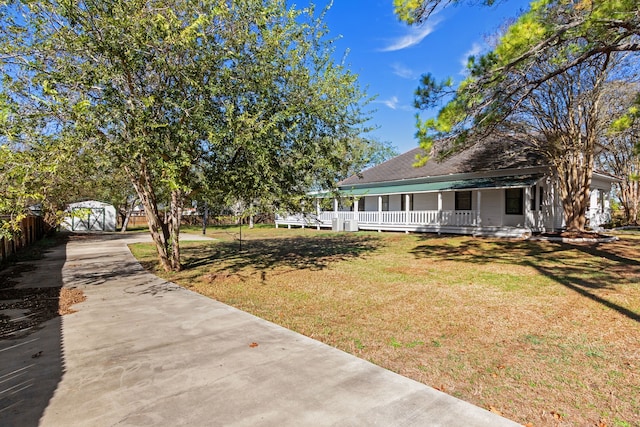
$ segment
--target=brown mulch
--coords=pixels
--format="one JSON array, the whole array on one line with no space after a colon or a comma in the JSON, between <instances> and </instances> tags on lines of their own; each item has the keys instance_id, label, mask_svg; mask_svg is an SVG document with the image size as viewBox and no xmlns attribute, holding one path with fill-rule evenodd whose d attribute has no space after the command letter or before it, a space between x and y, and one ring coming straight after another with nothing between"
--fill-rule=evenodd
<instances>
[{"instance_id":1,"label":"brown mulch","mask_svg":"<svg viewBox=\"0 0 640 427\"><path fill-rule=\"evenodd\" d=\"M81 289L59 288L29 288L13 289L0 289L0 339L13 339L25 336L37 330L41 324L56 317L76 312L70 307L74 304L80 303L86 299Z\"/></svg>"},{"instance_id":2,"label":"brown mulch","mask_svg":"<svg viewBox=\"0 0 640 427\"><path fill-rule=\"evenodd\" d=\"M11 288L16 284L15 278L21 277L22 273L35 270L35 266L30 264L17 264L0 271L0 289Z\"/></svg>"},{"instance_id":3,"label":"brown mulch","mask_svg":"<svg viewBox=\"0 0 640 427\"><path fill-rule=\"evenodd\" d=\"M62 316L65 315L77 312L70 307L73 305L85 301L86 297L81 289L73 288L62 288L60 293L58 314Z\"/></svg>"},{"instance_id":4,"label":"brown mulch","mask_svg":"<svg viewBox=\"0 0 640 427\"><path fill-rule=\"evenodd\" d=\"M26 261L36 260L42 258L49 247L66 242L68 238L66 235L59 234L40 245L36 245L20 253L20 263L6 266L0 272L0 339L14 339L26 336L39 329L43 323L56 317L74 313L72 305L82 302L86 299L81 289L74 288L46 287L16 288L18 278L24 274L36 269L35 265Z\"/></svg>"}]
</instances>

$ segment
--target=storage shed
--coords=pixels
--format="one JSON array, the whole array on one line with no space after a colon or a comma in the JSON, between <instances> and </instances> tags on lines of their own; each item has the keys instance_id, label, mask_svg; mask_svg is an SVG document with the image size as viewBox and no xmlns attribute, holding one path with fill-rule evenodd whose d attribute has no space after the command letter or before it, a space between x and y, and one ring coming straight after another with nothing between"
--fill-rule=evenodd
<instances>
[{"instance_id":1,"label":"storage shed","mask_svg":"<svg viewBox=\"0 0 640 427\"><path fill-rule=\"evenodd\" d=\"M67 215L61 224L61 228L70 231L98 231L111 232L116 230L116 208L108 203L92 200L69 204L66 210Z\"/></svg>"}]
</instances>

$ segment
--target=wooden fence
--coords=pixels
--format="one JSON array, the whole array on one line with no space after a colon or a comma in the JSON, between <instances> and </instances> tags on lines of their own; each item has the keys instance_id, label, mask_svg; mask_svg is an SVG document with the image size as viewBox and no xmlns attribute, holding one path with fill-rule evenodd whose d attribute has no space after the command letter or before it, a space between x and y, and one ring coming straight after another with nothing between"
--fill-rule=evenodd
<instances>
[{"instance_id":1,"label":"wooden fence","mask_svg":"<svg viewBox=\"0 0 640 427\"><path fill-rule=\"evenodd\" d=\"M12 239L0 238L0 264L3 264L15 256L17 252L42 238L47 233L48 228L41 216L28 216L21 221L20 227L20 231L15 234Z\"/></svg>"}]
</instances>

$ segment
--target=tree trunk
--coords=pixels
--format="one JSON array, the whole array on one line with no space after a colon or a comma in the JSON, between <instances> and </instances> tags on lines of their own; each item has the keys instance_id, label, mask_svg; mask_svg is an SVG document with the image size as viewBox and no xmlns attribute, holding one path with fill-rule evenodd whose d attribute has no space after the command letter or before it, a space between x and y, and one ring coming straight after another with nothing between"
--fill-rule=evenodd
<instances>
[{"instance_id":1,"label":"tree trunk","mask_svg":"<svg viewBox=\"0 0 640 427\"><path fill-rule=\"evenodd\" d=\"M593 170L593 157L592 150L588 148L594 144L590 136L582 136L575 136L577 143L573 143L573 141L565 142L565 146L572 146L577 147L564 155L557 166L559 182L559 187L565 219L565 226L568 231L577 231L582 232L586 230L586 224L587 220L586 215L590 202L590 189Z\"/></svg>"},{"instance_id":2,"label":"tree trunk","mask_svg":"<svg viewBox=\"0 0 640 427\"><path fill-rule=\"evenodd\" d=\"M640 202L640 186L638 181L630 180L626 183L622 182L620 186L621 190L620 194L621 198L621 203L624 210L626 223L630 225L636 225L638 222L638 206Z\"/></svg>"},{"instance_id":3,"label":"tree trunk","mask_svg":"<svg viewBox=\"0 0 640 427\"><path fill-rule=\"evenodd\" d=\"M173 271L181 271L180 254L179 235L181 220L183 200L182 194L180 190L173 190L171 193L171 202L169 220L169 232L170 238L169 247L171 248L170 257L171 267Z\"/></svg>"},{"instance_id":4,"label":"tree trunk","mask_svg":"<svg viewBox=\"0 0 640 427\"><path fill-rule=\"evenodd\" d=\"M121 231L122 233L126 232L128 224L134 209L138 202L138 199L135 199L131 204L127 210L126 214L123 219Z\"/></svg>"},{"instance_id":5,"label":"tree trunk","mask_svg":"<svg viewBox=\"0 0 640 427\"><path fill-rule=\"evenodd\" d=\"M161 218L157 207L157 203L153 189L150 184L150 176L146 167L145 161L141 159L138 174L133 174L131 170L125 168L140 200L144 208L151 236L155 244L160 264L165 271L172 271L172 263L169 257L168 245L169 235L168 228Z\"/></svg>"}]
</instances>

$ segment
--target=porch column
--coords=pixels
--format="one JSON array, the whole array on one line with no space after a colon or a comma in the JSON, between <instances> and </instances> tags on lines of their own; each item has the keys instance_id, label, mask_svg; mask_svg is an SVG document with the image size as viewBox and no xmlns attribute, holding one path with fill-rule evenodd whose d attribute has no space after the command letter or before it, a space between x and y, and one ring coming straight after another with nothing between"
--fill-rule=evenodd
<instances>
[{"instance_id":1,"label":"porch column","mask_svg":"<svg viewBox=\"0 0 640 427\"><path fill-rule=\"evenodd\" d=\"M321 211L320 198L316 198L316 226L317 230L320 230L320 225L321 221L320 219Z\"/></svg>"},{"instance_id":2,"label":"porch column","mask_svg":"<svg viewBox=\"0 0 640 427\"><path fill-rule=\"evenodd\" d=\"M477 227L481 227L481 202L481 198L482 192L478 190L477 193L477 202L476 211L477 209L476 218L476 225Z\"/></svg>"},{"instance_id":3,"label":"porch column","mask_svg":"<svg viewBox=\"0 0 640 427\"><path fill-rule=\"evenodd\" d=\"M378 224L381 224L382 222L382 213L383 197L384 196L380 195L378 197L378 202L377 206L378 210ZM378 232L381 232L381 230L379 227Z\"/></svg>"},{"instance_id":4,"label":"porch column","mask_svg":"<svg viewBox=\"0 0 640 427\"><path fill-rule=\"evenodd\" d=\"M443 200L442 199L442 192L438 192L437 208L438 212L437 217L437 225L441 225L442 217Z\"/></svg>"},{"instance_id":5,"label":"porch column","mask_svg":"<svg viewBox=\"0 0 640 427\"><path fill-rule=\"evenodd\" d=\"M354 218L357 222L359 220L359 216L358 212L359 206L359 199L356 197L354 197L354 206L353 204L354 210Z\"/></svg>"},{"instance_id":6,"label":"porch column","mask_svg":"<svg viewBox=\"0 0 640 427\"><path fill-rule=\"evenodd\" d=\"M551 203L551 210L552 222L551 227L552 231L556 231L556 190L555 192L556 187L555 184L551 186L550 185L549 189L551 193L550 197Z\"/></svg>"},{"instance_id":7,"label":"porch column","mask_svg":"<svg viewBox=\"0 0 640 427\"><path fill-rule=\"evenodd\" d=\"M499 224L501 227L504 226L506 211L505 205L506 203L506 190L503 189L501 192L501 196L499 200L500 223Z\"/></svg>"},{"instance_id":8,"label":"porch column","mask_svg":"<svg viewBox=\"0 0 640 427\"><path fill-rule=\"evenodd\" d=\"M336 198L334 198L334 204L333 202L334 208L334 218L338 218L338 199Z\"/></svg>"},{"instance_id":9,"label":"porch column","mask_svg":"<svg viewBox=\"0 0 640 427\"><path fill-rule=\"evenodd\" d=\"M604 204L603 208L604 220L607 222L611 222L610 207L611 190L604 192Z\"/></svg>"},{"instance_id":10,"label":"porch column","mask_svg":"<svg viewBox=\"0 0 640 427\"><path fill-rule=\"evenodd\" d=\"M409 193L404 195L405 199L405 223L407 226L410 222L410 217L409 219L410 213L410 197Z\"/></svg>"},{"instance_id":11,"label":"porch column","mask_svg":"<svg viewBox=\"0 0 640 427\"><path fill-rule=\"evenodd\" d=\"M531 186L527 186L524 190L524 201L523 199L524 205L524 227L526 228L530 228L530 222L531 208L530 204L531 196Z\"/></svg>"}]
</instances>

